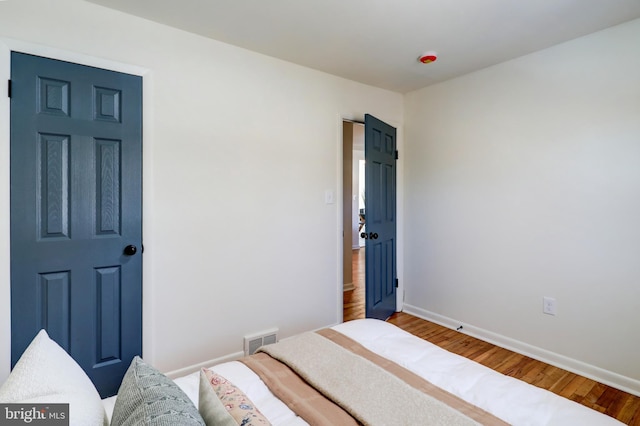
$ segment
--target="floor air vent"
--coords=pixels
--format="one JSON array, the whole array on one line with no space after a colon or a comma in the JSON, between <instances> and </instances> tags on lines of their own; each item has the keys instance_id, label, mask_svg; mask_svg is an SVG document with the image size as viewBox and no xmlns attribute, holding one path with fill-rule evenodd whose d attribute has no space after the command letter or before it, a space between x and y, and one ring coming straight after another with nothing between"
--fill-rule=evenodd
<instances>
[{"instance_id":1,"label":"floor air vent","mask_svg":"<svg viewBox=\"0 0 640 426\"><path fill-rule=\"evenodd\" d=\"M251 355L255 353L258 348L264 345L275 343L277 342L277 337L278 329L274 328L265 331L244 337L244 351L245 355Z\"/></svg>"}]
</instances>

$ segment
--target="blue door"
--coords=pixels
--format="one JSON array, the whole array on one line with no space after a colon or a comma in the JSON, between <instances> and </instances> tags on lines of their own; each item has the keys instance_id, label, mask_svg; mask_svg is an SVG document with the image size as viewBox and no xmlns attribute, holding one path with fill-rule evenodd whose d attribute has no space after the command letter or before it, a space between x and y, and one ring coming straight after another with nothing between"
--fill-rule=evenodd
<instances>
[{"instance_id":1,"label":"blue door","mask_svg":"<svg viewBox=\"0 0 640 426\"><path fill-rule=\"evenodd\" d=\"M74 358L93 381L103 398L115 394L132 358L142 351L142 243L141 220L142 82L140 77L14 52L11 56L11 347L12 367L36 334L42 328Z\"/></svg>"},{"instance_id":2,"label":"blue door","mask_svg":"<svg viewBox=\"0 0 640 426\"><path fill-rule=\"evenodd\" d=\"M365 285L366 299L365 316L373 318L386 319L395 312L396 308L396 160L396 129L374 117L366 113L365 118L365 189L366 211L366 272Z\"/></svg>"}]
</instances>

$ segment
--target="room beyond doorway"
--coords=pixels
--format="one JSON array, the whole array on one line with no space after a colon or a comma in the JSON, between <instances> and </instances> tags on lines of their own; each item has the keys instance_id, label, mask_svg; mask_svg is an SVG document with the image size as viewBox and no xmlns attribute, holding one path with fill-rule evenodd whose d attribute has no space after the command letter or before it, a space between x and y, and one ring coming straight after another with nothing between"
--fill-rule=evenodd
<instances>
[{"instance_id":1,"label":"room beyond doorway","mask_svg":"<svg viewBox=\"0 0 640 426\"><path fill-rule=\"evenodd\" d=\"M358 315L363 318L365 314L365 261L364 240L360 237L360 233L365 231L366 226L364 222L366 217L364 193L364 172L363 168L364 158L364 123L344 120L343 125L343 221L342 225L343 233L343 308L350 310L348 314L343 313L343 319L354 319L354 315L351 311L355 292L360 307Z\"/></svg>"}]
</instances>

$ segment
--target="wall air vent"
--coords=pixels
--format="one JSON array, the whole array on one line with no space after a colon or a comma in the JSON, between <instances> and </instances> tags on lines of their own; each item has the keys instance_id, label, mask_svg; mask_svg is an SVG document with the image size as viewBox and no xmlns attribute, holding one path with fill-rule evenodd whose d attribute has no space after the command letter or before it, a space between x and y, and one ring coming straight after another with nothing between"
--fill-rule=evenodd
<instances>
[{"instance_id":1,"label":"wall air vent","mask_svg":"<svg viewBox=\"0 0 640 426\"><path fill-rule=\"evenodd\" d=\"M245 356L254 354L258 348L264 345L272 344L277 342L277 334L279 330L277 328L273 328L261 332L250 335L244 336L244 352Z\"/></svg>"}]
</instances>

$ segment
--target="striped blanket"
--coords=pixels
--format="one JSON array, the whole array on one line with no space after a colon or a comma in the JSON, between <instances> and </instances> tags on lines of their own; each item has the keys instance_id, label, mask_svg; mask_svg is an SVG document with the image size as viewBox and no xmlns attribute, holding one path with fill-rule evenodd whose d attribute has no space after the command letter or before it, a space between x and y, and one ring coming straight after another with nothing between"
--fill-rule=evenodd
<instances>
[{"instance_id":1,"label":"striped blanket","mask_svg":"<svg viewBox=\"0 0 640 426\"><path fill-rule=\"evenodd\" d=\"M305 333L272 345L262 347L258 354L240 360L259 375L272 392L308 423L315 425L448 425L455 426L478 425L503 425L507 423L445 391L398 365L366 349L358 343L334 330L325 329L315 333Z\"/></svg>"}]
</instances>

